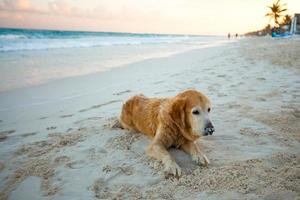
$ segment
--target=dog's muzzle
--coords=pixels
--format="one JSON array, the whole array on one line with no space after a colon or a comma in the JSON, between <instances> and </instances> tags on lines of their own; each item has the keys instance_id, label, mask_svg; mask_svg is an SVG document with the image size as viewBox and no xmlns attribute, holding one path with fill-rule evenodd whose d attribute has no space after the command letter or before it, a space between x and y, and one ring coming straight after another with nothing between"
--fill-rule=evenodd
<instances>
[{"instance_id":1,"label":"dog's muzzle","mask_svg":"<svg viewBox=\"0 0 300 200\"><path fill-rule=\"evenodd\" d=\"M208 122L205 128L204 129L204 134L205 136L210 135L212 135L215 130L211 122Z\"/></svg>"}]
</instances>

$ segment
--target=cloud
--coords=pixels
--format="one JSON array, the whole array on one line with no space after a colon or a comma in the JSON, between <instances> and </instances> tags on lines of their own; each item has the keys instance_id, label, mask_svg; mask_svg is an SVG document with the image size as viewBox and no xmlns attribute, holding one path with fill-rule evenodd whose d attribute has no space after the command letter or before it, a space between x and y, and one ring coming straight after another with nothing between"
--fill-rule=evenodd
<instances>
[{"instance_id":1,"label":"cloud","mask_svg":"<svg viewBox=\"0 0 300 200\"><path fill-rule=\"evenodd\" d=\"M214 15L213 19L218 18L217 20L210 22L211 17L208 18L211 14L198 3L198 0L190 0L193 4L189 4L184 0L166 0L162 1L156 0L100 0L96 1L92 4L83 4L84 0L79 1L55 0L47 0L46 3L34 4L34 0L0 0L0 26L7 27L39 28L52 29L77 30L119 31L126 32L145 32L176 33L191 33L196 34L199 30L208 32L210 27L207 23L213 24L220 19L218 14ZM217 26L213 26L218 32L220 28Z\"/></svg>"},{"instance_id":2,"label":"cloud","mask_svg":"<svg viewBox=\"0 0 300 200\"><path fill-rule=\"evenodd\" d=\"M57 15L70 17L77 18L99 19L103 20L107 20L115 18L118 15L107 8L103 6L98 6L94 8L90 9L87 9L81 8L77 6L71 5L65 2L60 0L56 0L56 1L49 2L47 12L46 10L45 14L52 15Z\"/></svg>"},{"instance_id":3,"label":"cloud","mask_svg":"<svg viewBox=\"0 0 300 200\"><path fill-rule=\"evenodd\" d=\"M85 17L89 16L87 10L81 9L78 7L69 5L69 4L62 0L58 0L52 1L48 3L48 7L44 8L35 7L31 4L29 0L3 0L0 4L0 10L13 13L15 12L27 14L32 14L53 15L61 15L68 16L81 17Z\"/></svg>"},{"instance_id":4,"label":"cloud","mask_svg":"<svg viewBox=\"0 0 300 200\"><path fill-rule=\"evenodd\" d=\"M28 0L3 0L1 4L0 5L0 10L11 11L29 11L33 8Z\"/></svg>"},{"instance_id":5,"label":"cloud","mask_svg":"<svg viewBox=\"0 0 300 200\"><path fill-rule=\"evenodd\" d=\"M107 5L99 5L93 8L81 8L77 6L70 4L63 0L58 0L50 1L45 8L36 7L31 4L29 0L4 0L1 2L0 0L0 11L4 11L10 13L18 13L29 14L53 15L72 17L89 18L105 20L134 20L138 18L153 19L158 19L158 17L162 17L160 13L157 10L153 9L142 10L137 8L132 7L129 5L124 4L111 7Z\"/></svg>"},{"instance_id":6,"label":"cloud","mask_svg":"<svg viewBox=\"0 0 300 200\"><path fill-rule=\"evenodd\" d=\"M98 0L96 6L94 3L93 7L79 7L80 4L71 3L64 0L51 0L42 7L37 4L33 5L29 0L0 0L0 26L7 27L41 28L78 30L120 31L125 32L161 32L170 33L172 28L177 32L181 30L179 24L189 24L183 22L183 20L174 15L170 8L172 4L168 1L159 6L157 4L156 0L150 1L130 0L132 1L122 0L112 0L108 3L104 0ZM166 10L163 8L169 8Z\"/></svg>"},{"instance_id":7,"label":"cloud","mask_svg":"<svg viewBox=\"0 0 300 200\"><path fill-rule=\"evenodd\" d=\"M83 17L91 17L90 12L88 9L82 9L76 6L73 6L69 4L62 0L55 0L57 1L52 1L48 3L48 8L47 13L50 14L62 15L66 16Z\"/></svg>"},{"instance_id":8,"label":"cloud","mask_svg":"<svg viewBox=\"0 0 300 200\"><path fill-rule=\"evenodd\" d=\"M72 9L70 5L63 1L52 1L54 2L50 2L48 3L49 11L50 11L54 13L69 14L70 14Z\"/></svg>"}]
</instances>

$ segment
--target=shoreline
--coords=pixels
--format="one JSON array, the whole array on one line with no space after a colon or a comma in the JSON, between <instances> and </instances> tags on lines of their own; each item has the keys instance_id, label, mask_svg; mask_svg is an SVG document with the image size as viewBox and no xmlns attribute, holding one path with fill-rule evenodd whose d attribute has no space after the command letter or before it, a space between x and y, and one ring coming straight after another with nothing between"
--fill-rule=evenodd
<instances>
[{"instance_id":1,"label":"shoreline","mask_svg":"<svg viewBox=\"0 0 300 200\"><path fill-rule=\"evenodd\" d=\"M204 49L215 48L220 48L226 45L231 44L232 44L232 42L223 44L223 41L222 43L217 45L215 44L204 46L199 47L195 49L191 49L165 56L158 57L152 58L148 58L143 60L130 63L114 67L111 67L104 71L95 72L88 74L79 75L70 77L65 77L60 79L52 80L36 85L22 87L20 88L16 88L5 91L0 91L0 96L11 95L9 94L18 93L29 92L45 88L45 89L54 87L58 87L55 85L65 86L70 84L74 84L79 81L82 82L86 80L92 79L96 79L100 80L103 77L108 76L112 76L111 74L117 73L121 73L121 71L129 71L123 68L132 68L146 64L150 62L159 62L160 60L167 59L172 59L173 57L182 56L184 57L187 54L200 51ZM62 102L65 98L66 99L72 98L72 95L68 97L63 97ZM78 95L80 96L84 96L89 94L81 94L83 95ZM45 103L40 102L42 103L38 103L35 105L43 104ZM0 112L4 110L0 108ZM78 96L74 96L75 99ZM48 102L51 103L56 103L54 102ZM45 102L46 105L48 103L46 102ZM239 41L235 41L233 42L237 42Z\"/></svg>"},{"instance_id":2,"label":"shoreline","mask_svg":"<svg viewBox=\"0 0 300 200\"><path fill-rule=\"evenodd\" d=\"M57 81L62 81L65 79L69 79L81 77L86 76L91 76L107 72L112 70L129 66L132 64L141 62L153 59L157 59L170 57L175 56L179 54L183 54L192 51L196 51L201 49L217 47L225 45L228 43L232 43L234 41L228 41L224 40L222 41L206 42L204 42L208 44L202 44L201 46L195 47L190 47L183 50L180 50L166 53L159 55L152 55L147 57L136 59L138 60L125 61L121 64L116 65L106 66L102 69L97 71L87 73L63 77L54 79L46 80L42 82L34 84L21 87L17 87L8 89L4 89L0 91L0 94L3 93L12 91L25 89L33 87L38 87L42 85L50 84ZM65 50L70 51L84 51L93 50L93 48L81 48L77 49L61 49L57 51L62 51L64 52ZM48 50L44 50L40 53L47 53ZM9 52L9 54L15 54L16 52ZM21 52L17 52L18 54L22 55L23 53ZM35 50L33 53L37 53L40 52ZM31 54L33 52L23 52ZM99 47L95 47L96 50ZM7 51L3 53L7 54ZM123 47L126 48L126 46ZM127 47L130 48L130 46ZM84 63L81 64L84 65Z\"/></svg>"},{"instance_id":3,"label":"shoreline","mask_svg":"<svg viewBox=\"0 0 300 200\"><path fill-rule=\"evenodd\" d=\"M183 53L190 50L203 48L220 45L227 41L221 38L204 38L193 41L186 41L166 43L150 43L114 45L110 46L70 48L32 50L25 51L3 52L0 53L1 73L0 77L2 81L0 87L0 91L8 91L42 84L62 79L104 72L114 68L118 68L133 63L154 58L161 58L171 56L179 53Z\"/></svg>"}]
</instances>

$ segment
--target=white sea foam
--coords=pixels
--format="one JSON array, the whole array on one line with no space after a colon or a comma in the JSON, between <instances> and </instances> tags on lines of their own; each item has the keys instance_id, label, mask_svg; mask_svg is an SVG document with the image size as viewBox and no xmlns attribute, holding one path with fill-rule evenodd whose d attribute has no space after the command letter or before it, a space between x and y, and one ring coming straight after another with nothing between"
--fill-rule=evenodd
<instances>
[{"instance_id":1,"label":"white sea foam","mask_svg":"<svg viewBox=\"0 0 300 200\"><path fill-rule=\"evenodd\" d=\"M1 65L0 72L0 91L12 90L11 89L37 85L54 80L106 71L112 68L126 65L131 63L153 58L165 57L193 49L202 48L218 45L224 41L223 37L200 36L170 35L141 34L119 33L68 32L64 31L49 31L27 30L20 29L16 30L6 29L0 29L0 61Z\"/></svg>"},{"instance_id":2,"label":"white sea foam","mask_svg":"<svg viewBox=\"0 0 300 200\"><path fill-rule=\"evenodd\" d=\"M12 40L21 39L25 39L28 38L24 35L12 34L7 34L5 35L0 35L0 40Z\"/></svg>"},{"instance_id":3,"label":"white sea foam","mask_svg":"<svg viewBox=\"0 0 300 200\"><path fill-rule=\"evenodd\" d=\"M80 48L106 46L132 45L160 44L181 43L183 42L188 43L199 43L210 40L215 40L215 38L203 37L186 37L182 36L174 37L163 36L159 37L156 36L152 37L99 37L75 38L63 38L59 39L53 38L40 39L32 38L26 38L25 36L11 35L0 35L0 52L15 51L38 50L50 49L71 48Z\"/></svg>"}]
</instances>

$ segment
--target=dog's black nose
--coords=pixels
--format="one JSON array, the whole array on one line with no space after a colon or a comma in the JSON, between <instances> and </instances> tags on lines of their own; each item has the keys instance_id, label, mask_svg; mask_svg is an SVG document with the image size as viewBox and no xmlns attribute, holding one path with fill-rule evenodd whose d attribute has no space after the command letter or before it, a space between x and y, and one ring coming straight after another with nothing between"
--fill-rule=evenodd
<instances>
[{"instance_id":1,"label":"dog's black nose","mask_svg":"<svg viewBox=\"0 0 300 200\"><path fill-rule=\"evenodd\" d=\"M208 122L206 125L205 130L204 128L205 135L212 135L215 130L211 122Z\"/></svg>"}]
</instances>

